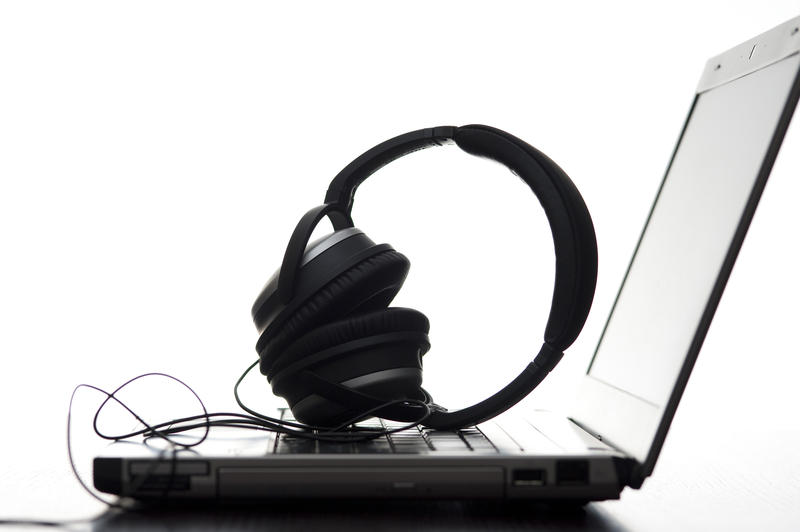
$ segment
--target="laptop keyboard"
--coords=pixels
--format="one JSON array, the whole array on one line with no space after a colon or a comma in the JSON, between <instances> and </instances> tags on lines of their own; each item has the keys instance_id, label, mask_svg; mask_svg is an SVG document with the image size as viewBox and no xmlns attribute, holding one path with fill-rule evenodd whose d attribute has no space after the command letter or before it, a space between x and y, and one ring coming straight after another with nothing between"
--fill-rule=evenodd
<instances>
[{"instance_id":1,"label":"laptop keyboard","mask_svg":"<svg viewBox=\"0 0 800 532\"><path fill-rule=\"evenodd\" d=\"M416 426L411 428L370 440L344 443L311 440L288 435L282 435L276 439L273 451L276 454L377 454L381 453L396 454L425 454L439 452L498 453L497 449L481 430L475 427L470 427L454 431L440 431ZM406 425L405 423L376 419L371 419L356 425L361 428L378 430L385 429L389 430L399 428ZM281 412L283 419L289 419L285 410Z\"/></svg>"}]
</instances>

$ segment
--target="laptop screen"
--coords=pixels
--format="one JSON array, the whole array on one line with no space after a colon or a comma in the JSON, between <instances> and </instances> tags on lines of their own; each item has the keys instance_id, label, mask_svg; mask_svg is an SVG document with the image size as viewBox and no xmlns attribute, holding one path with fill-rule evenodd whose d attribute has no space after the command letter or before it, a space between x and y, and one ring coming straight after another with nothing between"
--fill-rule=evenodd
<instances>
[{"instance_id":1,"label":"laptop screen","mask_svg":"<svg viewBox=\"0 0 800 532\"><path fill-rule=\"evenodd\" d=\"M641 472L645 477L652 469L690 371L704 337L797 100L800 40L796 29L799 17L708 61L690 113L668 169L570 416L577 422L644 464Z\"/></svg>"},{"instance_id":2,"label":"laptop screen","mask_svg":"<svg viewBox=\"0 0 800 532\"><path fill-rule=\"evenodd\" d=\"M707 304L763 162L785 104L788 92L797 73L800 56L796 55L734 81L699 94L679 145L589 370L591 376L656 405L664 405L669 397Z\"/></svg>"}]
</instances>

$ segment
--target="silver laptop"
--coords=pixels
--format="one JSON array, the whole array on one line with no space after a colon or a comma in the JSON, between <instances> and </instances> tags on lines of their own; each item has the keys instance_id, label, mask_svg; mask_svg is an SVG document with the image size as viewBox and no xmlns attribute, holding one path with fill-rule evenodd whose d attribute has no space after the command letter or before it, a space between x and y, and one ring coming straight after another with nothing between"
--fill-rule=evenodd
<instances>
[{"instance_id":1,"label":"silver laptop","mask_svg":"<svg viewBox=\"0 0 800 532\"><path fill-rule=\"evenodd\" d=\"M94 486L101 491L141 499L240 499L330 497L385 498L520 498L582 502L617 498L626 486L638 488L651 473L797 103L800 87L800 16L709 60L702 74L691 109L604 330L568 417L519 407L487 423L457 431L437 431L416 427L366 442L332 443L300 439L263 432L221 432L214 428L208 440L190 452L164 453L154 446L113 443L103 455L94 459ZM361 426L395 428L396 423L372 419Z\"/></svg>"}]
</instances>

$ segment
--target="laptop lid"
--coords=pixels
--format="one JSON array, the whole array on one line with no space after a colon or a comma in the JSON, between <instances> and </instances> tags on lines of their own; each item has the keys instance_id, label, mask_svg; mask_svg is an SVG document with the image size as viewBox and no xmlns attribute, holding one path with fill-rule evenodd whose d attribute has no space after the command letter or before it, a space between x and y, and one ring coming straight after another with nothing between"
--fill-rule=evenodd
<instances>
[{"instance_id":1,"label":"laptop lid","mask_svg":"<svg viewBox=\"0 0 800 532\"><path fill-rule=\"evenodd\" d=\"M629 483L637 488L652 471L672 419L794 111L800 92L800 16L709 60L702 75L690 111L655 200L570 415L580 425L630 455L638 464Z\"/></svg>"}]
</instances>

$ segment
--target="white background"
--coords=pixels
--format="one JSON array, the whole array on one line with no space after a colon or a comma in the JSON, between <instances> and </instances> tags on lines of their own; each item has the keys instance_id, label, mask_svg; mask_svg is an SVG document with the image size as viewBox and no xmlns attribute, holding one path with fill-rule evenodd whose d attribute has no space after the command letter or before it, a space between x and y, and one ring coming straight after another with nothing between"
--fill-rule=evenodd
<instances>
[{"instance_id":1,"label":"white background","mask_svg":"<svg viewBox=\"0 0 800 532\"><path fill-rule=\"evenodd\" d=\"M256 333L248 312L255 296L279 263L292 228L306 210L322 202L329 181L349 161L374 144L400 133L433 125L484 123L512 132L553 157L575 181L594 217L601 264L594 306L584 331L555 372L525 403L562 410L590 358L683 123L706 59L799 13L800 1L715 2L584 2L543 4L503 2L376 3L22 2L0 4L0 408L6 433L25 435L1 440L5 458L36 446L53 468L64 469L63 429L69 392L80 381L110 388L143 371L167 371L189 382L214 410L232 408L231 385L255 356ZM409 257L413 268L396 304L420 309L430 317L432 348L425 360L425 385L445 406L464 406L496 391L522 369L540 344L551 296L553 259L549 230L534 195L503 168L450 147L417 153L380 171L359 189L353 218L374 240L389 243ZM797 405L799 262L796 243L800 134L796 123L789 133L714 322L675 424L692 420L705 430L741 421L784 424L796 442L798 429L788 405ZM249 400L258 408L279 405L258 375L246 387ZM160 416L176 416L181 390L157 387ZM148 392L146 385L128 397L133 401ZM777 452L788 452L788 443L777 442Z\"/></svg>"}]
</instances>

